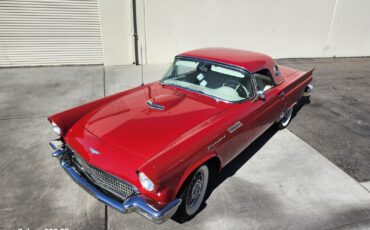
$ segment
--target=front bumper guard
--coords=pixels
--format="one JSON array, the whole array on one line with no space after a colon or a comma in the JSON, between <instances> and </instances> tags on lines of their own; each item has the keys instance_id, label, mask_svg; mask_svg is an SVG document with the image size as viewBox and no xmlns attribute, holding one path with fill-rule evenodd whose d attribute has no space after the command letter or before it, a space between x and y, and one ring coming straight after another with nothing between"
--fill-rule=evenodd
<instances>
[{"instance_id":1,"label":"front bumper guard","mask_svg":"<svg viewBox=\"0 0 370 230\"><path fill-rule=\"evenodd\" d=\"M176 199L170 202L165 206L159 210L150 205L150 200L141 195L135 195L128 198L122 203L107 195L103 192L95 185L90 182L82 176L80 174L73 165L70 160L67 159L63 156L65 152L64 149L58 149L52 153L52 156L58 158L62 167L72 179L90 194L103 203L112 207L120 212L124 214L134 212L138 213L156 223L160 224L172 217L181 203L181 199Z\"/></svg>"}]
</instances>

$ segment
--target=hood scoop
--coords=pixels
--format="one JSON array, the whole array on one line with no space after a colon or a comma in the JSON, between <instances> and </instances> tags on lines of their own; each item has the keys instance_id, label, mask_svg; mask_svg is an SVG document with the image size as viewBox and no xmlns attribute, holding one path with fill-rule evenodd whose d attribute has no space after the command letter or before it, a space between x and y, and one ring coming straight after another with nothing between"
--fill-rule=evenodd
<instances>
[{"instance_id":1,"label":"hood scoop","mask_svg":"<svg viewBox=\"0 0 370 230\"><path fill-rule=\"evenodd\" d=\"M184 95L182 94L167 94L163 95L160 95L148 100L145 102L148 107L152 109L163 111L163 110L167 110L173 107L183 100L184 99Z\"/></svg>"}]
</instances>

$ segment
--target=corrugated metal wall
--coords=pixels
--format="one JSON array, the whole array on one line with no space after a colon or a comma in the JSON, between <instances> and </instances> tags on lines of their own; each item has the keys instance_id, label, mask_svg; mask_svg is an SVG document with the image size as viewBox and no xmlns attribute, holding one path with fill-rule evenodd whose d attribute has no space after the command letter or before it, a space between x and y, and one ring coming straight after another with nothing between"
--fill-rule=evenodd
<instances>
[{"instance_id":1,"label":"corrugated metal wall","mask_svg":"<svg viewBox=\"0 0 370 230\"><path fill-rule=\"evenodd\" d=\"M0 0L0 66L19 66L42 65L83 64L103 64L103 54L101 37L98 0Z\"/></svg>"}]
</instances>

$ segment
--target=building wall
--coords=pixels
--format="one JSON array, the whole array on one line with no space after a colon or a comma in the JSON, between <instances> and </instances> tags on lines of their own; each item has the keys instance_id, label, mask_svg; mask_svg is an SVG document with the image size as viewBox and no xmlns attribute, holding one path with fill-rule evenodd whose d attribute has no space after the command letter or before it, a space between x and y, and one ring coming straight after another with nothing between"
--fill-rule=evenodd
<instances>
[{"instance_id":1,"label":"building wall","mask_svg":"<svg viewBox=\"0 0 370 230\"><path fill-rule=\"evenodd\" d=\"M99 4L101 25L101 31L103 44L104 60L104 65L128 65L133 63L134 57L133 51L132 28L132 9L131 0L99 0Z\"/></svg>"},{"instance_id":2,"label":"building wall","mask_svg":"<svg viewBox=\"0 0 370 230\"><path fill-rule=\"evenodd\" d=\"M170 62L176 54L188 50L205 47L219 46L252 50L266 53L276 58L299 57L370 56L370 0L283 0L277 1L263 0L137 0L137 8L139 50L142 46L143 62L148 64ZM130 65L134 60L132 0L77 0L73 1L61 0L53 1L53 5L43 1L32 0L25 2L2 0L0 4L0 67L31 65L87 64Z\"/></svg>"},{"instance_id":3,"label":"building wall","mask_svg":"<svg viewBox=\"0 0 370 230\"><path fill-rule=\"evenodd\" d=\"M370 56L370 1L366 0L338 0L333 20L332 27L328 34L328 43L324 51L324 57L337 56Z\"/></svg>"},{"instance_id":4,"label":"building wall","mask_svg":"<svg viewBox=\"0 0 370 230\"><path fill-rule=\"evenodd\" d=\"M266 53L276 58L301 57L361 56L370 56L370 0L297 0L293 1L289 0L274 1L266 0L186 0L137 0L138 12L139 41L143 49L144 62L149 64L156 63L170 62L176 54L188 50L204 47L211 47L216 46L238 48L257 51Z\"/></svg>"}]
</instances>

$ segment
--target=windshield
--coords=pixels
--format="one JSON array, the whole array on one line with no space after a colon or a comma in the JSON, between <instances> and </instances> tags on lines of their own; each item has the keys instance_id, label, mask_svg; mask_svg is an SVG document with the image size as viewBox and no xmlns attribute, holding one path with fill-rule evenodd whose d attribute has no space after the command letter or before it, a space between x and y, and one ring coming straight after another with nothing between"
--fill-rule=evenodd
<instances>
[{"instance_id":1,"label":"windshield","mask_svg":"<svg viewBox=\"0 0 370 230\"><path fill-rule=\"evenodd\" d=\"M174 62L161 81L161 83L180 87L216 98L232 102L242 101L253 97L253 90L249 73L238 69L220 64L212 63L204 61L196 60L183 59L178 58Z\"/></svg>"}]
</instances>

